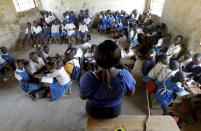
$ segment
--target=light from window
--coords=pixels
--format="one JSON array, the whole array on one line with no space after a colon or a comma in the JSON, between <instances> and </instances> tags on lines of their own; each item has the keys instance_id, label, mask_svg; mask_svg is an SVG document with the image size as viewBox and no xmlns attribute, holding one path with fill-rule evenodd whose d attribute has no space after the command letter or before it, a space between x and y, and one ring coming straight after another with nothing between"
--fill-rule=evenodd
<instances>
[{"instance_id":1,"label":"light from window","mask_svg":"<svg viewBox=\"0 0 201 131\"><path fill-rule=\"evenodd\" d=\"M17 12L19 12L31 9L36 7L35 1L33 0L13 0L14 4L15 7Z\"/></svg>"},{"instance_id":2,"label":"light from window","mask_svg":"<svg viewBox=\"0 0 201 131\"><path fill-rule=\"evenodd\" d=\"M151 0L151 4L150 9L151 9L151 13L154 14L159 15L157 16L161 17L163 10L165 2L165 0Z\"/></svg>"}]
</instances>

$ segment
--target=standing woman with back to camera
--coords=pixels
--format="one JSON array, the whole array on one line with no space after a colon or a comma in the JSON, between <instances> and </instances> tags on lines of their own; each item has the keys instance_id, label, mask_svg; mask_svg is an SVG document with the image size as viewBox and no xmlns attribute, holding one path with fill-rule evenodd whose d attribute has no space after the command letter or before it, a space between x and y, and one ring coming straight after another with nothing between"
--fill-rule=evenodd
<instances>
[{"instance_id":1,"label":"standing woman with back to camera","mask_svg":"<svg viewBox=\"0 0 201 131\"><path fill-rule=\"evenodd\" d=\"M121 114L121 109L122 97L125 95L129 96L134 94L136 82L130 72L125 69L115 69L114 66L118 64L121 58L121 52L119 48L113 41L109 40L105 40L104 42L99 45L98 46L95 53L95 59L97 63L100 68L99 70L92 72L88 72L84 74L81 78L79 86L80 94L81 99L86 100L87 100L86 105L86 110L87 114L95 118L101 119L108 118L112 118L116 117Z\"/></svg>"}]
</instances>

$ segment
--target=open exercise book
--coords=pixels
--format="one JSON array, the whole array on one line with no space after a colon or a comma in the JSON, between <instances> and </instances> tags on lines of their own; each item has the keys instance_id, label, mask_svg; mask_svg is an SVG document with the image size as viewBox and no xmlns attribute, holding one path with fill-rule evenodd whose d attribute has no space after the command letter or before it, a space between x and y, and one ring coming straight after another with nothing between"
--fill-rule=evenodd
<instances>
[{"instance_id":1,"label":"open exercise book","mask_svg":"<svg viewBox=\"0 0 201 131\"><path fill-rule=\"evenodd\" d=\"M49 83L49 84L53 83L53 78L48 77L44 76L44 78L43 76L41 82L45 83Z\"/></svg>"},{"instance_id":2,"label":"open exercise book","mask_svg":"<svg viewBox=\"0 0 201 131\"><path fill-rule=\"evenodd\" d=\"M191 94L189 92L184 89L184 90L181 91L176 93L179 97L185 96Z\"/></svg>"}]
</instances>

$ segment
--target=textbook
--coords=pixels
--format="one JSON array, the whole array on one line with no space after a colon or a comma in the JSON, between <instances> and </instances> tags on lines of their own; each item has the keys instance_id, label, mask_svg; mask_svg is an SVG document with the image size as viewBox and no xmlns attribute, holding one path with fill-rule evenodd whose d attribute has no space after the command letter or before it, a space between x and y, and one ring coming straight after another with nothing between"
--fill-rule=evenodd
<instances>
[{"instance_id":1,"label":"textbook","mask_svg":"<svg viewBox=\"0 0 201 131\"><path fill-rule=\"evenodd\" d=\"M53 83L53 78L50 78L45 76L43 77L42 78L41 82L45 83L49 83L49 84Z\"/></svg>"},{"instance_id":2,"label":"textbook","mask_svg":"<svg viewBox=\"0 0 201 131\"><path fill-rule=\"evenodd\" d=\"M190 94L188 91L184 90L181 91L176 93L179 97L185 96Z\"/></svg>"}]
</instances>

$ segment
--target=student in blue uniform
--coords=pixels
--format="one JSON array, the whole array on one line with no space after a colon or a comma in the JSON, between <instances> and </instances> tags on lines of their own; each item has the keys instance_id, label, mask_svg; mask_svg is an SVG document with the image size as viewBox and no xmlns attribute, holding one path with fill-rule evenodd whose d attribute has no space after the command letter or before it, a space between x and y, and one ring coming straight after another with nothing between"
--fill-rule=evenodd
<instances>
[{"instance_id":1,"label":"student in blue uniform","mask_svg":"<svg viewBox=\"0 0 201 131\"><path fill-rule=\"evenodd\" d=\"M86 100L87 100L86 105L86 110L87 114L95 118L101 119L117 117L121 113L121 109L122 97L125 95L131 95L134 93L136 82L133 77L128 71L124 69L120 70L114 68L114 66L118 64L120 62L121 56L121 52L118 46L114 42L110 40L106 40L98 46L96 51L95 58L97 63L101 68L100 70L93 72L88 72L84 74L81 78L79 85L80 95L81 99Z\"/></svg>"},{"instance_id":2,"label":"student in blue uniform","mask_svg":"<svg viewBox=\"0 0 201 131\"><path fill-rule=\"evenodd\" d=\"M65 63L64 67L66 71L69 75L72 80L77 80L78 77L80 73L80 63L79 58L75 58L76 52L77 54L77 49L73 47L72 48L68 48L64 55L64 63ZM72 70L67 68L71 66L70 65L72 65L71 68L72 66Z\"/></svg>"},{"instance_id":3,"label":"student in blue uniform","mask_svg":"<svg viewBox=\"0 0 201 131\"><path fill-rule=\"evenodd\" d=\"M163 115L168 115L168 112L167 107L171 105L174 99L176 94L175 93L179 92L185 89L182 87L182 83L185 82L185 76L183 72L177 72L174 76L170 76L165 82L164 84L159 87L158 88L156 91L156 99L159 103L161 106L163 111Z\"/></svg>"},{"instance_id":4,"label":"student in blue uniform","mask_svg":"<svg viewBox=\"0 0 201 131\"><path fill-rule=\"evenodd\" d=\"M3 59L7 61L7 63L9 63L14 70L15 66L15 60L16 60L14 56L9 53L7 48L5 47L1 47L0 50L2 54L3 55L1 55Z\"/></svg>"},{"instance_id":5,"label":"student in blue uniform","mask_svg":"<svg viewBox=\"0 0 201 131\"><path fill-rule=\"evenodd\" d=\"M72 84L72 82L69 76L65 70L63 66L63 62L60 58L56 60L54 64L54 71L51 73L47 74L47 77L53 78L54 80L52 84L50 85L51 97L52 102L53 100L57 100L61 98L63 96L64 96L71 86Z\"/></svg>"},{"instance_id":6,"label":"student in blue uniform","mask_svg":"<svg viewBox=\"0 0 201 131\"><path fill-rule=\"evenodd\" d=\"M70 11L69 16L69 21L71 21L75 26L76 24L76 17L73 11Z\"/></svg>"},{"instance_id":7,"label":"student in blue uniform","mask_svg":"<svg viewBox=\"0 0 201 131\"><path fill-rule=\"evenodd\" d=\"M113 25L114 19L112 15L112 13L108 13L107 16L107 23L106 27L109 32L111 30Z\"/></svg>"},{"instance_id":8,"label":"student in blue uniform","mask_svg":"<svg viewBox=\"0 0 201 131\"><path fill-rule=\"evenodd\" d=\"M17 60L16 63L16 68L15 75L16 79L20 82L21 89L29 96L34 100L36 96L35 95L37 94L35 94L39 89L40 91L41 86L37 83L35 83L31 82L31 77L27 70L25 69L24 65L23 60Z\"/></svg>"},{"instance_id":9,"label":"student in blue uniform","mask_svg":"<svg viewBox=\"0 0 201 131\"><path fill-rule=\"evenodd\" d=\"M41 44L42 32L42 28L43 27L39 26L37 21L34 21L33 23L34 25L32 29L33 33L33 36L34 44Z\"/></svg>"},{"instance_id":10,"label":"student in blue uniform","mask_svg":"<svg viewBox=\"0 0 201 131\"><path fill-rule=\"evenodd\" d=\"M26 43L27 41L28 45L32 45L33 43L32 44L33 40L32 42L33 38L33 33L32 26L30 22L28 22L27 25L25 32L25 38L24 39Z\"/></svg>"},{"instance_id":11,"label":"student in blue uniform","mask_svg":"<svg viewBox=\"0 0 201 131\"><path fill-rule=\"evenodd\" d=\"M100 17L100 21L99 30L101 33L106 31L107 20L105 14L103 14L102 17L101 19Z\"/></svg>"},{"instance_id":12,"label":"student in blue uniform","mask_svg":"<svg viewBox=\"0 0 201 131\"><path fill-rule=\"evenodd\" d=\"M153 49L149 51L148 55L148 59L144 61L144 62L141 69L144 76L148 74L151 69L155 66L156 62L156 53L154 49Z\"/></svg>"},{"instance_id":13,"label":"student in blue uniform","mask_svg":"<svg viewBox=\"0 0 201 131\"><path fill-rule=\"evenodd\" d=\"M199 82L200 78L201 70L201 53L198 53L194 55L193 60L193 61L188 64L185 69L185 71L189 73L188 77L191 78L192 78L196 81Z\"/></svg>"},{"instance_id":14,"label":"student in blue uniform","mask_svg":"<svg viewBox=\"0 0 201 131\"><path fill-rule=\"evenodd\" d=\"M79 19L78 23L79 23L84 20L84 11L82 10L80 10L80 13L78 17Z\"/></svg>"},{"instance_id":15,"label":"student in blue uniform","mask_svg":"<svg viewBox=\"0 0 201 131\"><path fill-rule=\"evenodd\" d=\"M153 76L150 74L152 74L151 70L148 74L148 76L151 76L150 78L155 81L155 82L157 86L158 89L161 85L163 85L166 80L171 76L175 74L175 73L179 71L179 62L177 61L170 61L169 66L166 66L162 68L161 69L159 73L155 78L154 74Z\"/></svg>"},{"instance_id":16,"label":"student in blue uniform","mask_svg":"<svg viewBox=\"0 0 201 131\"><path fill-rule=\"evenodd\" d=\"M3 80L3 81L7 81L8 78L5 77L6 73L6 71L7 67L6 67L8 63L7 64L6 60L3 59L1 55L0 56L0 80L4 79Z\"/></svg>"},{"instance_id":17,"label":"student in blue uniform","mask_svg":"<svg viewBox=\"0 0 201 131\"><path fill-rule=\"evenodd\" d=\"M44 44L48 44L48 43L50 39L50 35L51 33L50 28L47 24L46 22L41 23L43 24L42 31L43 29L42 33L42 37Z\"/></svg>"},{"instance_id":18,"label":"student in blue uniform","mask_svg":"<svg viewBox=\"0 0 201 131\"><path fill-rule=\"evenodd\" d=\"M87 71L93 71L97 70L98 67L97 66L94 56L97 46L97 45L94 44L90 46L92 47L90 48L85 52L84 57L84 69Z\"/></svg>"},{"instance_id":19,"label":"student in blue uniform","mask_svg":"<svg viewBox=\"0 0 201 131\"><path fill-rule=\"evenodd\" d=\"M68 20L69 22L69 19L66 12L63 13L62 24L66 24L67 22Z\"/></svg>"},{"instance_id":20,"label":"student in blue uniform","mask_svg":"<svg viewBox=\"0 0 201 131\"><path fill-rule=\"evenodd\" d=\"M152 80L158 79L157 78L163 69L168 67L169 63L169 59L167 55L163 54L161 54L160 57L160 59L156 65L155 63L155 65L144 78L143 81L147 83L151 81Z\"/></svg>"}]
</instances>

